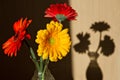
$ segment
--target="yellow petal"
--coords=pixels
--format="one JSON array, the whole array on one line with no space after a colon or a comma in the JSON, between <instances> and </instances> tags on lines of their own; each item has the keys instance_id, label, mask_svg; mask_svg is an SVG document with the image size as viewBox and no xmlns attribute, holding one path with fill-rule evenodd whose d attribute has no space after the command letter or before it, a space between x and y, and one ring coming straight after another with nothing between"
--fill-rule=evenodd
<instances>
[{"instance_id":1,"label":"yellow petal","mask_svg":"<svg viewBox=\"0 0 120 80\"><path fill-rule=\"evenodd\" d=\"M48 57L48 53L49 52L45 51L42 56L43 60L47 59Z\"/></svg>"}]
</instances>

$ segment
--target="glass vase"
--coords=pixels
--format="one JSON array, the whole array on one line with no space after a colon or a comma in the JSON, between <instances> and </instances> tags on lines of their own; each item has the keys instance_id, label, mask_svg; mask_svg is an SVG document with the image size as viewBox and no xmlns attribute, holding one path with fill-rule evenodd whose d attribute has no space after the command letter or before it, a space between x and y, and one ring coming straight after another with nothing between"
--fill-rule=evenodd
<instances>
[{"instance_id":1,"label":"glass vase","mask_svg":"<svg viewBox=\"0 0 120 80\"><path fill-rule=\"evenodd\" d=\"M44 76L44 79L42 80L55 80L53 76L47 66ZM35 69L34 74L32 78L32 80L40 80L39 76L40 78L40 76L37 69Z\"/></svg>"}]
</instances>

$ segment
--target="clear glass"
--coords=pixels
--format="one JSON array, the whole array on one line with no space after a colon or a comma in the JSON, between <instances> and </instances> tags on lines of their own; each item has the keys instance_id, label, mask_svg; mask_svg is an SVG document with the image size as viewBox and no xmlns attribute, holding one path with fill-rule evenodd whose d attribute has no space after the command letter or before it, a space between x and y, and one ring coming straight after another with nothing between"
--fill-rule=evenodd
<instances>
[{"instance_id":1,"label":"clear glass","mask_svg":"<svg viewBox=\"0 0 120 80\"><path fill-rule=\"evenodd\" d=\"M44 80L55 80L53 76L47 66L44 77ZM32 80L39 80L38 73L37 69L35 69L34 76L33 74Z\"/></svg>"}]
</instances>

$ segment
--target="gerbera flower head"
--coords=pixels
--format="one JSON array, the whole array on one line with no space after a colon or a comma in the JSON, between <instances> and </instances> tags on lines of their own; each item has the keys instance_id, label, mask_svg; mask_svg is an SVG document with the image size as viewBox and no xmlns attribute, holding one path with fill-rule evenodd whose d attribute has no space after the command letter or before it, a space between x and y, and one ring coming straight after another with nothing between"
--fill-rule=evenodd
<instances>
[{"instance_id":1,"label":"gerbera flower head","mask_svg":"<svg viewBox=\"0 0 120 80\"><path fill-rule=\"evenodd\" d=\"M49 8L46 9L45 14L46 14L45 17L54 18L52 19L56 20L60 22L65 20L66 19L70 20L74 20L77 15L76 11L73 9L71 9L73 8L69 6L65 3L61 4L63 3L59 4L51 4Z\"/></svg>"},{"instance_id":2,"label":"gerbera flower head","mask_svg":"<svg viewBox=\"0 0 120 80\"><path fill-rule=\"evenodd\" d=\"M14 56L12 55L16 56L17 54L17 52L20 48L23 40L25 39L23 38L27 38L30 39L30 34L27 33L26 30L29 25L30 24L32 20L27 20L27 18L23 20L22 17L21 19L15 22L13 26L13 29L15 33L16 34L9 39L2 45L2 49L4 49L4 53L8 55L9 56Z\"/></svg>"},{"instance_id":3,"label":"gerbera flower head","mask_svg":"<svg viewBox=\"0 0 120 80\"><path fill-rule=\"evenodd\" d=\"M61 23L53 21L52 21L46 25L46 28L48 29L40 30L39 30L36 37L37 37L36 41L35 39L36 43L40 44L38 46L38 51L37 49L38 56L42 56L43 60L45 59L49 59L50 61L55 62L59 60L57 59L61 59L66 56L69 51L71 43L69 34L68 33L68 29L64 29L62 30L63 25Z\"/></svg>"}]
</instances>

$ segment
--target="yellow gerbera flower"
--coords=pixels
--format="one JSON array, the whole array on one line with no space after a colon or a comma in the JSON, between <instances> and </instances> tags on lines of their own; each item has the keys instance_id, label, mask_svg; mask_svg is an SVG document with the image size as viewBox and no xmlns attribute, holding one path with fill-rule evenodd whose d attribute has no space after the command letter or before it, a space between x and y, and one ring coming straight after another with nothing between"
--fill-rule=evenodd
<instances>
[{"instance_id":1,"label":"yellow gerbera flower","mask_svg":"<svg viewBox=\"0 0 120 80\"><path fill-rule=\"evenodd\" d=\"M37 49L38 56L42 56L43 59L48 59L48 57L50 61L55 62L59 60L57 59L61 59L66 56L69 51L71 43L69 34L68 33L68 29L64 29L62 30L63 25L61 23L52 21L46 25L46 28L48 29L40 30L39 30L36 37L37 37L36 41L35 39L36 43L40 44L38 46L38 51Z\"/></svg>"}]
</instances>

